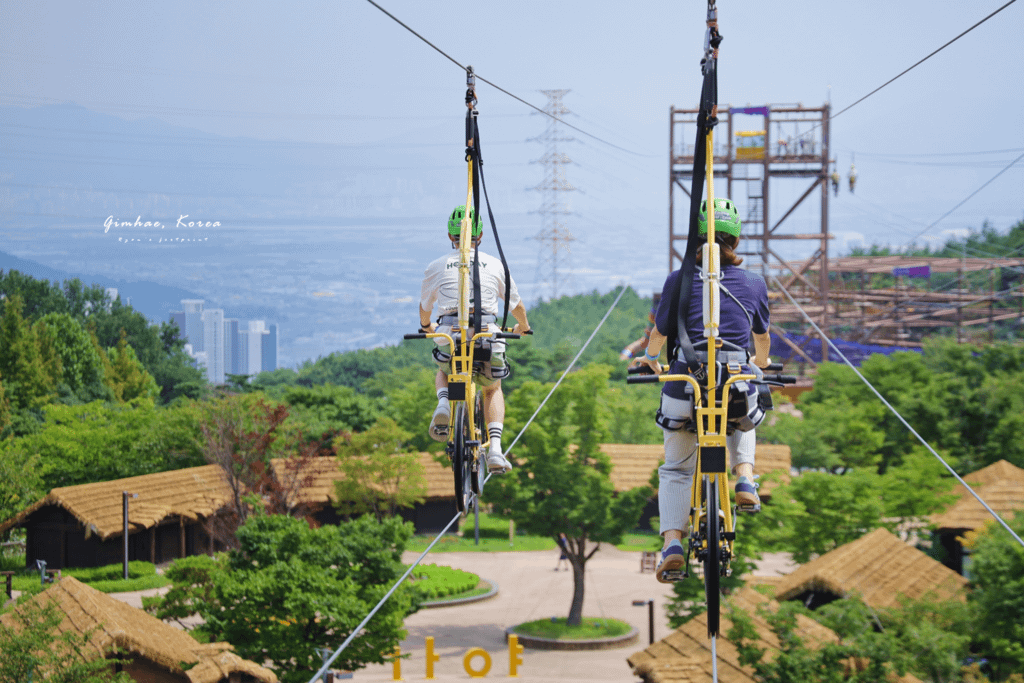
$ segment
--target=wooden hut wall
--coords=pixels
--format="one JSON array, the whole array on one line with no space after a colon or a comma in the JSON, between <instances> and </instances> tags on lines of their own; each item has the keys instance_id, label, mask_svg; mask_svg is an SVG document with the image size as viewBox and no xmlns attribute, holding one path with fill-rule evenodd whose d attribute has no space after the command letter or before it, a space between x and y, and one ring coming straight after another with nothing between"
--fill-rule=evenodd
<instances>
[{"instance_id":1,"label":"wooden hut wall","mask_svg":"<svg viewBox=\"0 0 1024 683\"><path fill-rule=\"evenodd\" d=\"M28 516L24 524L27 533L26 544L26 566L35 569L37 559L45 560L49 569L104 566L121 562L123 557L123 541L120 535L103 540L94 534L86 538L85 526L60 506L51 505L43 507ZM182 557L182 540L184 544L184 556L207 553L209 549L209 539L198 522L185 522L184 529L177 518L172 518L155 527L131 532L129 536L129 559L161 563Z\"/></svg>"}]
</instances>

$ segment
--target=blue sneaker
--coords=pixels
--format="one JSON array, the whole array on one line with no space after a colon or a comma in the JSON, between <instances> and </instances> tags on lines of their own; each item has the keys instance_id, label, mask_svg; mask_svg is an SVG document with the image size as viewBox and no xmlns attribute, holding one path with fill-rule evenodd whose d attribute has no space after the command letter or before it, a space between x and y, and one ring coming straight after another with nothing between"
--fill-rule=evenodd
<instances>
[{"instance_id":1,"label":"blue sneaker","mask_svg":"<svg viewBox=\"0 0 1024 683\"><path fill-rule=\"evenodd\" d=\"M738 478L735 488L735 503L740 511L755 513L760 511L761 505L757 490L760 486L744 475Z\"/></svg>"},{"instance_id":2,"label":"blue sneaker","mask_svg":"<svg viewBox=\"0 0 1024 683\"><path fill-rule=\"evenodd\" d=\"M685 551L681 545L673 542L666 548L662 552L662 558L655 572L656 579L662 583L671 583L687 578L684 570L685 564Z\"/></svg>"}]
</instances>

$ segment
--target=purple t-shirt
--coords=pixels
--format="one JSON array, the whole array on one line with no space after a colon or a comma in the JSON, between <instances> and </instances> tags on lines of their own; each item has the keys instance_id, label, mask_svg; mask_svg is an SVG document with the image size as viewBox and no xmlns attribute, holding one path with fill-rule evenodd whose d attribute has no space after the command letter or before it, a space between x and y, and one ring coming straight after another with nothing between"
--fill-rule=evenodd
<instances>
[{"instance_id":1,"label":"purple t-shirt","mask_svg":"<svg viewBox=\"0 0 1024 683\"><path fill-rule=\"evenodd\" d=\"M723 290L720 294L720 335L723 340L744 348L748 347L751 332L762 334L767 333L770 320L766 282L760 275L736 266L723 266L721 284L738 299L747 313ZM702 282L699 273L695 272L687 321L687 332L693 344L704 339ZM676 321L670 320L671 302L670 293L676 290L681 271L675 270L668 276L662 290L663 295L656 314L656 326L661 333L675 329ZM664 385L664 391L671 396L682 399L683 382L669 382ZM683 373L686 369L680 358L671 368L672 373Z\"/></svg>"}]
</instances>

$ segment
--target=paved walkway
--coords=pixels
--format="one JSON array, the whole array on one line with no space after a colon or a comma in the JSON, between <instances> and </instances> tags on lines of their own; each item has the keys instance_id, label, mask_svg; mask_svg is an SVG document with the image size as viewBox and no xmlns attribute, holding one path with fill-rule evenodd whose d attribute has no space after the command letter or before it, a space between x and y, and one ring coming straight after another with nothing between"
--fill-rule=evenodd
<instances>
[{"instance_id":1,"label":"paved walkway","mask_svg":"<svg viewBox=\"0 0 1024 683\"><path fill-rule=\"evenodd\" d=\"M493 660L487 679L508 679L509 667L508 650L504 635L505 628L527 621L568 614L573 588L572 571L552 571L559 557L555 550L528 552L477 553L440 553L427 556L426 562L468 570L499 584L499 595L489 600L459 606L422 610L405 619L408 636L400 647L412 657L402 660L402 678L406 681L425 681L425 637L434 636L435 653L441 656L434 669L435 680L445 682L470 680L463 666L463 657L470 648L484 648ZM525 649L518 671L519 679L533 683L586 683L590 681L636 682L625 658L648 645L648 607L632 607L632 600L655 600L655 641L669 635L665 604L672 595L671 586L658 583L651 573L639 574L639 552L623 552L605 544L588 564L584 615L590 617L608 616L628 622L641 632L637 644L601 651L546 651ZM774 554L760 561L756 575L784 575L797 568L785 554ZM372 665L353 674L353 683L375 683L394 680L392 665ZM111 595L140 608L142 596L166 593L166 588ZM411 564L419 553L405 553L402 560ZM478 670L484 663L480 656L471 663Z\"/></svg>"},{"instance_id":2,"label":"paved walkway","mask_svg":"<svg viewBox=\"0 0 1024 683\"><path fill-rule=\"evenodd\" d=\"M492 666L487 678L508 678L509 658L503 630L519 623L553 616L566 617L570 605L573 586L572 571L552 571L558 556L555 551L491 553L444 553L428 556L427 562L448 565L469 571L499 583L499 596L486 601L462 606L422 610L404 621L409 634L402 644L402 651L412 656L402 662L402 678L407 681L425 680L425 637L433 635L435 651L442 659L434 665L436 681L466 681L469 677L462 665L466 650L479 646L491 654ZM537 683L604 681L636 681L625 659L648 644L648 607L632 607L632 600L655 600L655 641L670 634L664 605L672 595L671 586L658 583L651 574L639 574L639 553L621 551L612 546L604 546L588 564L584 616L608 616L628 622L641 631L638 644L610 650L580 652L525 650L518 673L520 679ZM392 665L373 665L354 674L354 682L380 682L393 680ZM758 574L773 575L788 573L796 567L783 556L771 556L760 564ZM408 552L403 560L411 563L418 556ZM471 662L476 669L483 665L481 656Z\"/></svg>"}]
</instances>

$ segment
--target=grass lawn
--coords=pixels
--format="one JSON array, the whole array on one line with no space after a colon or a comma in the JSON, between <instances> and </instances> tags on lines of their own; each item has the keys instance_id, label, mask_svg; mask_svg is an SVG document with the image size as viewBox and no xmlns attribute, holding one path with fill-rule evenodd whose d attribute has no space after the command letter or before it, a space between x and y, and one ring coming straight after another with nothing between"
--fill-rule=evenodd
<instances>
[{"instance_id":1,"label":"grass lawn","mask_svg":"<svg viewBox=\"0 0 1024 683\"><path fill-rule=\"evenodd\" d=\"M431 552L491 552L553 550L556 546L553 538L515 534L511 546L509 542L509 521L485 512L480 512L480 545L475 545L473 515L469 514L460 521L461 535L447 534L438 541ZM425 550L436 534L414 536L406 546L406 550L420 552Z\"/></svg>"},{"instance_id":2,"label":"grass lawn","mask_svg":"<svg viewBox=\"0 0 1024 683\"><path fill-rule=\"evenodd\" d=\"M129 565L129 580L121 578L123 569L121 563L102 567L64 569L62 574L72 576L103 593L128 592L151 589L169 585L171 581L156 573L155 566L147 562L131 561ZM22 559L22 566L18 569L19 573L13 577L13 590L37 592L42 588L38 571L25 569Z\"/></svg>"},{"instance_id":3,"label":"grass lawn","mask_svg":"<svg viewBox=\"0 0 1024 683\"><path fill-rule=\"evenodd\" d=\"M544 638L565 640L606 638L627 634L632 628L628 623L619 620L608 618L592 618L583 618L581 626L569 628L566 624L566 618L555 618L543 619L524 623L514 627L514 633Z\"/></svg>"}]
</instances>

